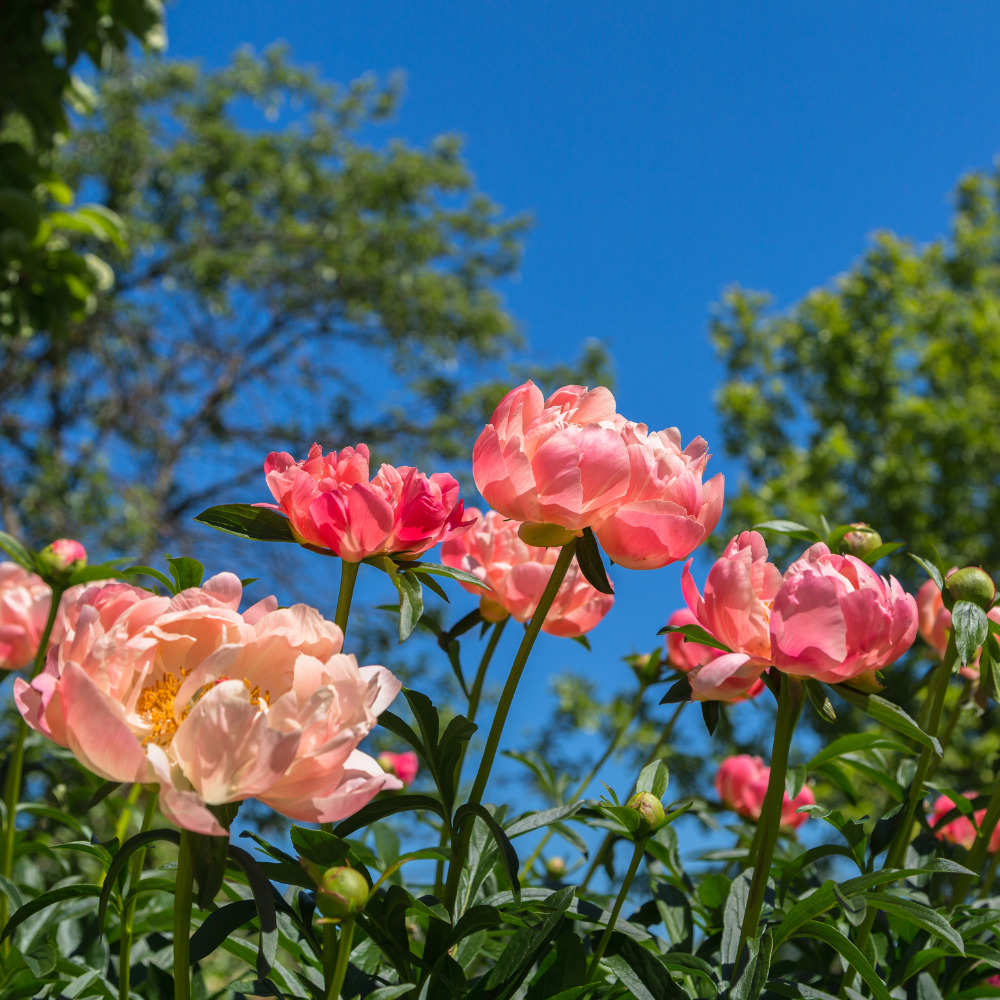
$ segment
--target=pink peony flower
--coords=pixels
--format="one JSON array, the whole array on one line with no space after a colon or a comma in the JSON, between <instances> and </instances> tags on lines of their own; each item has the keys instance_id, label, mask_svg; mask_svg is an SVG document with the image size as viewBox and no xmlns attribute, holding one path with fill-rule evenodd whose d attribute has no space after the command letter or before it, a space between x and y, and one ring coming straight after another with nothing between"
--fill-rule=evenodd
<instances>
[{"instance_id":1,"label":"pink peony flower","mask_svg":"<svg viewBox=\"0 0 1000 1000\"><path fill-rule=\"evenodd\" d=\"M771 770L763 764L761 758L747 755L737 755L726 758L720 766L715 779L715 788L723 804L743 818L759 821ZM782 805L781 826L795 830L809 819L808 813L797 813L800 806L815 804L815 798L810 788L804 784L798 795L792 800L785 791Z\"/></svg>"},{"instance_id":2,"label":"pink peony flower","mask_svg":"<svg viewBox=\"0 0 1000 1000\"><path fill-rule=\"evenodd\" d=\"M703 485L702 476L709 457L706 442L698 436L682 451L680 431L675 427L650 434L646 425L625 421L621 427L621 436L628 453L631 474L626 493L610 512L594 527L597 537L608 556L618 564L631 569L655 569L687 557L716 528L723 506L724 478L720 473Z\"/></svg>"},{"instance_id":3,"label":"pink peony flower","mask_svg":"<svg viewBox=\"0 0 1000 1000\"><path fill-rule=\"evenodd\" d=\"M334 553L347 561L356 562L373 555L391 554L413 560L445 538L464 529L462 501L458 497L459 483L448 473L436 473L429 477L410 467L395 468L384 463L369 483L369 451L365 444L323 456L321 447L314 443L306 460L296 462L288 453L270 453L265 462L266 481L278 505L260 504L286 513L296 538L303 544Z\"/></svg>"},{"instance_id":4,"label":"pink peony flower","mask_svg":"<svg viewBox=\"0 0 1000 1000\"><path fill-rule=\"evenodd\" d=\"M37 575L30 573L14 562L0 562L0 670L17 670L30 664L34 660L48 616L51 603L51 590Z\"/></svg>"},{"instance_id":5,"label":"pink peony flower","mask_svg":"<svg viewBox=\"0 0 1000 1000\"><path fill-rule=\"evenodd\" d=\"M519 523L507 520L494 510L484 516L476 508L468 508L472 523L468 531L443 543L441 551L442 563L469 572L492 588L488 594L471 584L461 584L469 591L480 597L481 614L488 620L497 620L509 614L521 623L527 621L535 611L558 557L559 549L528 546L518 535ZM614 596L600 593L587 582L574 557L542 627L544 631L557 636L572 637L582 635L594 628L613 606Z\"/></svg>"},{"instance_id":6,"label":"pink peony flower","mask_svg":"<svg viewBox=\"0 0 1000 1000\"><path fill-rule=\"evenodd\" d=\"M693 669L690 675L694 700L729 700L748 692L772 660L768 627L772 604L781 586L781 574L775 566L767 561L767 547L760 533L750 531L735 536L712 567L706 580L704 597L700 594L691 574L689 561L682 574L682 590L689 609L701 626L715 638L734 651L729 654L722 654Z\"/></svg>"},{"instance_id":7,"label":"pink peony flower","mask_svg":"<svg viewBox=\"0 0 1000 1000\"><path fill-rule=\"evenodd\" d=\"M383 771L394 775L402 782L403 786L410 786L417 776L419 768L419 760L417 754L412 751L397 753L386 751L378 755L377 762Z\"/></svg>"},{"instance_id":8,"label":"pink peony flower","mask_svg":"<svg viewBox=\"0 0 1000 1000\"><path fill-rule=\"evenodd\" d=\"M678 669L688 673L724 655L720 650L698 643L686 641L681 633L673 632L666 635L667 661ZM667 625L678 626L698 623L697 617L687 608L674 611L668 621ZM734 702L757 697L765 688L764 682L759 677L744 694L731 699Z\"/></svg>"},{"instance_id":9,"label":"pink peony flower","mask_svg":"<svg viewBox=\"0 0 1000 1000\"><path fill-rule=\"evenodd\" d=\"M927 819L937 839L962 846L967 850L971 849L976 838L976 829L986 815L986 808L973 812L975 826L967 816L962 816L950 822L943 827L937 829L937 824L944 816L955 808L954 800L942 794L935 802L931 814ZM1000 849L1000 824L997 825L990 839L988 850L991 854ZM969 799L976 799L976 791L967 791L962 794Z\"/></svg>"},{"instance_id":10,"label":"pink peony flower","mask_svg":"<svg viewBox=\"0 0 1000 1000\"><path fill-rule=\"evenodd\" d=\"M784 582L774 601L770 621L771 648L774 665L785 672L829 683L847 681L880 669L896 661L913 643L917 628L917 607L913 597L905 593L895 578L883 579L857 557L832 554L824 543L812 545L785 573Z\"/></svg>"},{"instance_id":11,"label":"pink peony flower","mask_svg":"<svg viewBox=\"0 0 1000 1000\"><path fill-rule=\"evenodd\" d=\"M50 650L45 670L30 683L15 684L15 700L27 723L76 755L91 770L109 780L160 783L160 807L171 821L196 832L223 836L225 832L208 807L254 796L296 821L331 822L355 813L383 788L401 788L401 782L356 748L401 687L384 667L358 667L354 657L341 655L342 631L304 604L281 610L272 596L239 614L242 589L237 577L224 572L171 598L151 596L127 583L84 588L60 613L61 641Z\"/></svg>"}]
</instances>

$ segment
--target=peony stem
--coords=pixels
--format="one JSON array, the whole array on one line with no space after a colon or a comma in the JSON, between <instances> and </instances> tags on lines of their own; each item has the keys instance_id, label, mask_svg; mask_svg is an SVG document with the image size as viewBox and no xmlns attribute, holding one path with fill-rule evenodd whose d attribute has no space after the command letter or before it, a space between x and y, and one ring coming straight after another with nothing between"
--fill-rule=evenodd
<instances>
[{"instance_id":1,"label":"peony stem","mask_svg":"<svg viewBox=\"0 0 1000 1000\"><path fill-rule=\"evenodd\" d=\"M681 713L687 702L680 702L673 714L666 724L660 737L640 769L644 768L655 761L664 745L668 742ZM589 868L577 891L578 896L584 891L595 873L607 851L611 848L614 834L608 832L597 851Z\"/></svg>"},{"instance_id":2,"label":"peony stem","mask_svg":"<svg viewBox=\"0 0 1000 1000\"><path fill-rule=\"evenodd\" d=\"M924 785L931 762L933 750L923 745L909 791L902 818L887 852L883 868L900 868L908 846L917 805L924 796ZM958 654L955 642L955 631L951 630L946 650L931 689L930 702L925 731L928 736L937 737L948 686ZM858 929L855 944L864 953L878 910L876 906L869 906L864 920ZM840 996L845 998L854 981L855 969L849 964L841 984Z\"/></svg>"},{"instance_id":3,"label":"peony stem","mask_svg":"<svg viewBox=\"0 0 1000 1000\"><path fill-rule=\"evenodd\" d=\"M758 925L768 879L780 828L788 759L792 738L803 705L803 689L801 680L781 672L775 733L773 741L768 785L758 825L757 849L747 903L734 965L735 972L747 940L758 935Z\"/></svg>"},{"instance_id":4,"label":"peony stem","mask_svg":"<svg viewBox=\"0 0 1000 1000\"><path fill-rule=\"evenodd\" d=\"M134 915L137 901L135 897L126 904L122 917L121 924L119 967L119 1000L128 1000L130 987L130 953L132 941ZM145 856L145 848L141 848L134 853L130 863L130 872L126 895L134 891L140 880ZM158 786L148 792L140 832L145 832L149 830L155 815L158 796Z\"/></svg>"},{"instance_id":5,"label":"peony stem","mask_svg":"<svg viewBox=\"0 0 1000 1000\"><path fill-rule=\"evenodd\" d=\"M647 838L644 837L635 842L632 860L616 899L611 915L589 965L585 983L591 983L598 971L600 961L605 951L621 910L637 871L643 855Z\"/></svg>"},{"instance_id":6,"label":"peony stem","mask_svg":"<svg viewBox=\"0 0 1000 1000\"><path fill-rule=\"evenodd\" d=\"M14 744L8 767L3 793L6 816L0 853L0 875L9 879L12 874L16 833L16 811L20 798L25 749L24 744L29 729L22 718L18 718L14 738ZM36 677L44 665L48 650L48 644L59 608L64 589L53 585L49 611L32 666L31 677ZM8 900L6 894L0 893L0 927L5 926L8 916ZM9 946L5 943L5 953Z\"/></svg>"},{"instance_id":7,"label":"peony stem","mask_svg":"<svg viewBox=\"0 0 1000 1000\"><path fill-rule=\"evenodd\" d=\"M342 630L346 638L346 632L355 584L359 570L360 562L351 562L341 559L341 577L334 623Z\"/></svg>"},{"instance_id":8,"label":"peony stem","mask_svg":"<svg viewBox=\"0 0 1000 1000\"><path fill-rule=\"evenodd\" d=\"M963 687L943 729L941 729L938 739L943 751L948 747L964 706L968 702L972 689L972 680L966 677ZM931 780L934 776L943 759L935 755L931 760L925 780Z\"/></svg>"},{"instance_id":9,"label":"peony stem","mask_svg":"<svg viewBox=\"0 0 1000 1000\"><path fill-rule=\"evenodd\" d=\"M182 830L181 834L176 874L174 914L173 968L174 976L174 1000L191 1000L190 953L189 949L190 939L191 913L193 901L193 868L192 845L193 836L188 830Z\"/></svg>"},{"instance_id":10,"label":"peony stem","mask_svg":"<svg viewBox=\"0 0 1000 1000\"><path fill-rule=\"evenodd\" d=\"M560 587L575 553L576 538L562 547L545 589L527 626L502 692L483 753L478 771L468 801L477 805L481 802L497 752L504 727L521 676L537 636ZM464 823L457 839L456 850L450 862L446 895L448 908L453 906L457 892L460 873L466 856L474 819L470 817Z\"/></svg>"},{"instance_id":11,"label":"peony stem","mask_svg":"<svg viewBox=\"0 0 1000 1000\"><path fill-rule=\"evenodd\" d=\"M332 991L336 973L336 968L338 957L337 944L336 925L325 922L322 926L322 961L324 977L324 990L327 995L334 995Z\"/></svg>"},{"instance_id":12,"label":"peony stem","mask_svg":"<svg viewBox=\"0 0 1000 1000\"><path fill-rule=\"evenodd\" d=\"M327 1000L338 1000L342 989L352 948L355 922L355 918L352 916L345 919L341 926L335 967L332 980L327 992Z\"/></svg>"}]
</instances>

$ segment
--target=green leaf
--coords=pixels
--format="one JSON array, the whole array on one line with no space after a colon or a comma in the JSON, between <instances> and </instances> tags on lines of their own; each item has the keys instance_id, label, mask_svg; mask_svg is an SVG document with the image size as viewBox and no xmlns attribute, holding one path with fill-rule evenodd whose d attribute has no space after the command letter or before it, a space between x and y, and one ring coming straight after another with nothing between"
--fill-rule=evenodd
<instances>
[{"instance_id":1,"label":"green leaf","mask_svg":"<svg viewBox=\"0 0 1000 1000\"><path fill-rule=\"evenodd\" d=\"M869 903L886 912L897 916L925 930L944 941L948 942L959 954L965 956L965 946L961 936L951 925L947 919L935 910L909 899L880 892L866 891L863 895Z\"/></svg>"},{"instance_id":2,"label":"green leaf","mask_svg":"<svg viewBox=\"0 0 1000 1000\"><path fill-rule=\"evenodd\" d=\"M122 786L122 782L112 781L107 781L100 785L83 807L83 812L87 812L97 805L113 792Z\"/></svg>"},{"instance_id":3,"label":"green leaf","mask_svg":"<svg viewBox=\"0 0 1000 1000\"><path fill-rule=\"evenodd\" d=\"M179 846L181 836L177 831L163 829L152 830L137 834L125 842L118 850L106 874L101 892L97 916L98 932L103 933L104 920L107 906L119 875L123 871L131 856L135 851L157 840L164 840Z\"/></svg>"},{"instance_id":4,"label":"green leaf","mask_svg":"<svg viewBox=\"0 0 1000 1000\"><path fill-rule=\"evenodd\" d=\"M275 963L278 940L278 934L275 905L272 894L273 890L260 865L247 851L235 846L229 846L228 856L242 869L248 880L252 892L260 930L260 941L257 958L257 974L260 979L264 979Z\"/></svg>"},{"instance_id":5,"label":"green leaf","mask_svg":"<svg viewBox=\"0 0 1000 1000\"><path fill-rule=\"evenodd\" d=\"M241 899L220 907L208 915L189 941L190 961L192 965L208 957L235 931L256 918L257 910L254 899Z\"/></svg>"},{"instance_id":6,"label":"green leaf","mask_svg":"<svg viewBox=\"0 0 1000 1000\"><path fill-rule=\"evenodd\" d=\"M754 531L769 531L813 543L824 541L818 533L804 525L788 520L770 520L753 526Z\"/></svg>"},{"instance_id":7,"label":"green leaf","mask_svg":"<svg viewBox=\"0 0 1000 1000\"><path fill-rule=\"evenodd\" d=\"M164 574L158 570L152 567L141 565L137 565L122 569L121 574L128 577L135 576L146 576L155 579L164 585L169 593L173 595L176 593L175 583Z\"/></svg>"},{"instance_id":8,"label":"green leaf","mask_svg":"<svg viewBox=\"0 0 1000 1000\"><path fill-rule=\"evenodd\" d=\"M290 838L293 845L302 857L324 869L342 865L350 852L350 844L332 833L293 825L290 830ZM294 859L286 858L294 863Z\"/></svg>"},{"instance_id":9,"label":"green leaf","mask_svg":"<svg viewBox=\"0 0 1000 1000\"><path fill-rule=\"evenodd\" d=\"M177 592L190 588L200 587L204 576L204 565L192 557L172 557L166 554L165 559L169 566L170 571L175 580Z\"/></svg>"},{"instance_id":10,"label":"green leaf","mask_svg":"<svg viewBox=\"0 0 1000 1000\"><path fill-rule=\"evenodd\" d=\"M825 762L833 760L844 754L861 750L884 749L901 753L909 753L909 748L899 742L871 732L850 734L840 737L809 760L805 766L808 771L812 771Z\"/></svg>"},{"instance_id":11,"label":"green leaf","mask_svg":"<svg viewBox=\"0 0 1000 1000\"><path fill-rule=\"evenodd\" d=\"M400 595L399 618L399 643L401 644L409 637L423 613L423 601L422 588L418 577L409 570L395 574L391 578Z\"/></svg>"},{"instance_id":12,"label":"green leaf","mask_svg":"<svg viewBox=\"0 0 1000 1000\"><path fill-rule=\"evenodd\" d=\"M454 823L456 827L469 815L474 815L484 823L497 844L500 860L516 898L520 891L520 885L518 877L519 861L517 854L507 835L486 807L478 803L466 803L457 809L454 816Z\"/></svg>"},{"instance_id":13,"label":"green leaf","mask_svg":"<svg viewBox=\"0 0 1000 1000\"><path fill-rule=\"evenodd\" d=\"M670 704L686 703L691 701L692 690L689 677L685 674L678 679L667 691L661 699L659 705Z\"/></svg>"},{"instance_id":14,"label":"green leaf","mask_svg":"<svg viewBox=\"0 0 1000 1000\"><path fill-rule=\"evenodd\" d=\"M220 531L248 539L271 542L296 542L289 520L270 508L253 506L248 504L227 504L209 508L192 519Z\"/></svg>"},{"instance_id":15,"label":"green leaf","mask_svg":"<svg viewBox=\"0 0 1000 1000\"><path fill-rule=\"evenodd\" d=\"M902 547L905 543L895 542L888 542L877 547L873 550L862 557L864 562L871 567L881 559Z\"/></svg>"},{"instance_id":16,"label":"green leaf","mask_svg":"<svg viewBox=\"0 0 1000 1000\"><path fill-rule=\"evenodd\" d=\"M609 968L628 989L635 1000L686 1000L687 995L674 980L670 972L655 954L623 934L612 934L602 964Z\"/></svg>"},{"instance_id":17,"label":"green leaf","mask_svg":"<svg viewBox=\"0 0 1000 1000\"><path fill-rule=\"evenodd\" d=\"M652 794L658 799L662 799L667 789L669 782L669 771L666 764L661 760L657 760L643 767L635 787L637 792L648 792Z\"/></svg>"},{"instance_id":18,"label":"green leaf","mask_svg":"<svg viewBox=\"0 0 1000 1000\"><path fill-rule=\"evenodd\" d=\"M704 721L710 737L713 736L721 715L720 703L716 701L704 701L700 703Z\"/></svg>"},{"instance_id":19,"label":"green leaf","mask_svg":"<svg viewBox=\"0 0 1000 1000\"><path fill-rule=\"evenodd\" d=\"M389 798L373 800L352 816L340 823L333 832L335 836L343 837L371 823L399 813L414 811L434 812L444 820L446 816L442 803L438 800L426 795L410 794L397 794Z\"/></svg>"},{"instance_id":20,"label":"green leaf","mask_svg":"<svg viewBox=\"0 0 1000 1000\"><path fill-rule=\"evenodd\" d=\"M583 535L576 538L575 549L576 559L585 578L598 592L609 595L614 595L614 590L608 578L596 537L591 527L583 528Z\"/></svg>"},{"instance_id":21,"label":"green leaf","mask_svg":"<svg viewBox=\"0 0 1000 1000\"><path fill-rule=\"evenodd\" d=\"M844 959L854 967L871 990L875 1000L891 1000L890 994L874 969L859 949L844 935L831 925L813 920L805 924L799 932L799 936L818 938L828 944Z\"/></svg>"},{"instance_id":22,"label":"green leaf","mask_svg":"<svg viewBox=\"0 0 1000 1000\"><path fill-rule=\"evenodd\" d=\"M972 602L959 600L953 604L951 625L956 646L962 665L966 666L974 660L976 652L986 639L988 632L988 623L986 615L982 608Z\"/></svg>"},{"instance_id":23,"label":"green leaf","mask_svg":"<svg viewBox=\"0 0 1000 1000\"><path fill-rule=\"evenodd\" d=\"M508 837L513 838L571 817L582 808L584 802L578 801L550 809L541 811L533 812L523 815L506 826L505 831Z\"/></svg>"},{"instance_id":24,"label":"green leaf","mask_svg":"<svg viewBox=\"0 0 1000 1000\"><path fill-rule=\"evenodd\" d=\"M712 637L702 626L693 624L678 626L664 625L656 634L661 635L677 632L685 636L685 640L718 649L727 653L733 652L729 647Z\"/></svg>"},{"instance_id":25,"label":"green leaf","mask_svg":"<svg viewBox=\"0 0 1000 1000\"><path fill-rule=\"evenodd\" d=\"M944 582L944 578L942 573L936 565L912 553L909 553L910 557L922 567L929 577L937 586L939 590L943 590Z\"/></svg>"},{"instance_id":26,"label":"green leaf","mask_svg":"<svg viewBox=\"0 0 1000 1000\"><path fill-rule=\"evenodd\" d=\"M729 1000L758 1000L767 980L767 975L770 969L773 951L773 933L768 929L761 938L755 938L747 942L749 954L748 962L739 978L729 992Z\"/></svg>"},{"instance_id":27,"label":"green leaf","mask_svg":"<svg viewBox=\"0 0 1000 1000\"><path fill-rule=\"evenodd\" d=\"M434 575L448 578L473 585L485 590L490 590L490 587L477 577L466 571L441 564L419 561L413 562L401 562L397 564L401 570L405 569L417 574Z\"/></svg>"},{"instance_id":28,"label":"green leaf","mask_svg":"<svg viewBox=\"0 0 1000 1000\"><path fill-rule=\"evenodd\" d=\"M822 685L812 679L807 679L804 684L807 696L817 713L825 722L836 722L837 717L831 701L823 690Z\"/></svg>"},{"instance_id":29,"label":"green leaf","mask_svg":"<svg viewBox=\"0 0 1000 1000\"><path fill-rule=\"evenodd\" d=\"M36 566L32 552L13 536L0 530L0 548L8 554L16 563L29 572L36 573Z\"/></svg>"},{"instance_id":30,"label":"green leaf","mask_svg":"<svg viewBox=\"0 0 1000 1000\"><path fill-rule=\"evenodd\" d=\"M12 935L20 924L35 914L48 907L68 899L85 898L99 898L101 894L101 887L93 884L77 884L56 888L43 893L18 908L11 916L0 935L0 941L5 940Z\"/></svg>"},{"instance_id":31,"label":"green leaf","mask_svg":"<svg viewBox=\"0 0 1000 1000\"><path fill-rule=\"evenodd\" d=\"M913 719L900 707L878 696L857 691L845 684L836 684L830 686L847 701L884 725L911 738L932 749L939 757L944 755L937 739L924 733Z\"/></svg>"}]
</instances>

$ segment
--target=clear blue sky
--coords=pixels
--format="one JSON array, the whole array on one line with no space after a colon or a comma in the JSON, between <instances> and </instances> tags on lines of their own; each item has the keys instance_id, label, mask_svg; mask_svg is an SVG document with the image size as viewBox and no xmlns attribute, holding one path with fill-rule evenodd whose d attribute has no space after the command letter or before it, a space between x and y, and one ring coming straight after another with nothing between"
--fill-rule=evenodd
<instances>
[{"instance_id":1,"label":"clear blue sky","mask_svg":"<svg viewBox=\"0 0 1000 1000\"><path fill-rule=\"evenodd\" d=\"M619 411L656 428L677 424L686 440L700 433L718 450L719 435L711 399L722 374L705 336L710 305L730 282L770 290L783 306L847 268L879 227L926 241L947 231L950 190L963 171L989 167L1000 146L1000 8L994 3L748 3L437 2L178 0L168 6L169 54L219 65L240 45L287 40L296 59L339 81L405 69L409 93L391 133L422 145L441 132L460 132L480 187L511 212L530 209L535 215L520 280L504 288L510 309L523 326L538 361L570 357L588 336L609 340L617 362ZM652 648L655 631L680 602L679 566L652 573L615 572L619 605L593 636L593 655L565 641L542 641L521 687L511 735L545 717L546 675L572 663L612 689L621 678L615 659L628 648ZM739 471L717 454L709 467L735 478Z\"/></svg>"}]
</instances>

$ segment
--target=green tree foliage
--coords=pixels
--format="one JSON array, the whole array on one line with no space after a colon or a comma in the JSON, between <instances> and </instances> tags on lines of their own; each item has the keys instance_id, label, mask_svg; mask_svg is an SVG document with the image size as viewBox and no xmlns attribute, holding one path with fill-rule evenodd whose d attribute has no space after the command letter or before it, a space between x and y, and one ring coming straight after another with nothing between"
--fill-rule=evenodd
<instances>
[{"instance_id":1,"label":"green tree foliage","mask_svg":"<svg viewBox=\"0 0 1000 1000\"><path fill-rule=\"evenodd\" d=\"M729 534L772 516L818 525L821 514L834 523L865 519L878 529L885 540L903 540L914 552L928 554L933 543L947 560L993 567L1000 562L1000 435L1000 284L998 176L974 174L961 179L956 196L957 210L950 237L921 247L888 233L879 233L865 255L831 286L814 290L785 313L768 313L768 296L736 288L728 292L712 324L712 336L728 375L718 395L727 452L741 461L746 476L737 489L727 490L726 513ZM907 559L894 557L891 570L911 582L921 580Z\"/></svg>"}]
</instances>

